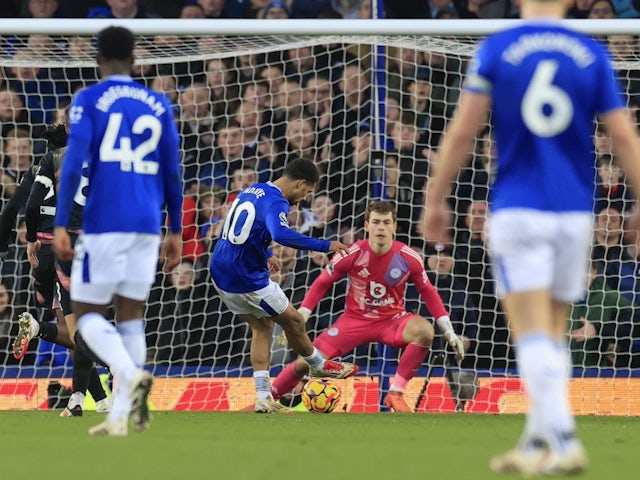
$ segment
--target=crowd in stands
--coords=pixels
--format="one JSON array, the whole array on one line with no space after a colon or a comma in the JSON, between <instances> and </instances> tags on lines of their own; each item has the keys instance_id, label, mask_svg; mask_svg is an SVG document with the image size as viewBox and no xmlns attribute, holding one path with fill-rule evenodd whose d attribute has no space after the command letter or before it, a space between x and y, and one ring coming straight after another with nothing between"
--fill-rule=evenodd
<instances>
[{"instance_id":1,"label":"crowd in stands","mask_svg":"<svg viewBox=\"0 0 640 480\"><path fill-rule=\"evenodd\" d=\"M387 135L376 149L369 53L352 45L295 46L263 54L239 54L207 59L206 52L217 48L215 37L201 39L199 60L146 63L135 66L132 77L171 99L180 134L185 199L183 211L183 262L168 276L159 271L146 314L150 361L163 365L247 365L246 329L219 300L208 278L208 260L223 225L227 209L239 191L252 184L277 178L290 158L311 158L322 171L322 179L311 202L293 208L288 222L301 233L349 242L363 238L363 216L368 200L382 196L396 202L398 213L398 238L422 253L431 279L451 311L452 321L469 352L465 366L484 368L506 368L514 366L506 324L495 293L491 264L485 245L484 226L489 208L489 187L496 164L496 148L489 127L479 138L468 168L462 172L451 195L451 237L448 245L424 245L418 228L425 182L437 154L438 141L458 99L467 58L458 54L391 46L387 52L385 115ZM594 133L598 181L594 214L596 219L591 273L585 299L572 310L569 337L576 367L640 367L640 236L640 210L613 155L607 134L598 128ZM23 175L47 148L40 134L47 124L65 122L66 108L76 90L97 80L95 67L40 67L33 60L53 53L68 59L91 59L94 47L89 37L32 35L2 37L0 58L26 61L5 65L0 76L0 119L3 157L0 180L2 203L9 199ZM0 7L0 16L34 18L86 17L91 18L369 18L370 0L205 0L189 1L161 0L6 0ZM9 353L16 314L34 307L25 252L24 218L18 217L15 236L2 263L0 289L0 365L15 362ZM517 18L517 8L511 0L426 1L387 1L387 18ZM275 244L272 251L281 259L284 269L273 276L298 306L307 288L329 262L328 255L311 251L302 255ZM638 3L628 0L578 0L570 15L575 18L640 18ZM339 281L320 303L308 327L313 336L338 317L347 286ZM636 124L640 102L640 69L619 71ZM617 34L603 39L618 60L638 51L638 37ZM159 35L136 48L137 58L152 58L154 49L175 49L177 38ZM376 355L375 345L355 353L360 364ZM406 301L409 309L424 310L411 288ZM22 363L37 361L31 353Z\"/></svg>"}]
</instances>

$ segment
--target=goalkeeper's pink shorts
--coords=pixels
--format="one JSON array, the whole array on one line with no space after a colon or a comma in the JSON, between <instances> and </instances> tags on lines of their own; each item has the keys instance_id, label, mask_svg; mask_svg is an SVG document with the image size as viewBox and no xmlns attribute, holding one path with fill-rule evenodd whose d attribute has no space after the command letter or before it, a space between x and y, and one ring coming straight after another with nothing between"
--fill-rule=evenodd
<instances>
[{"instance_id":1,"label":"goalkeeper's pink shorts","mask_svg":"<svg viewBox=\"0 0 640 480\"><path fill-rule=\"evenodd\" d=\"M402 348L407 345L401 337L406 323L418 315L407 312L402 312L390 317L384 317L376 320L364 319L360 316L345 313L339 317L336 323L321 333L312 343L328 358L335 358L343 355L361 345L373 342L382 343L393 347Z\"/></svg>"}]
</instances>

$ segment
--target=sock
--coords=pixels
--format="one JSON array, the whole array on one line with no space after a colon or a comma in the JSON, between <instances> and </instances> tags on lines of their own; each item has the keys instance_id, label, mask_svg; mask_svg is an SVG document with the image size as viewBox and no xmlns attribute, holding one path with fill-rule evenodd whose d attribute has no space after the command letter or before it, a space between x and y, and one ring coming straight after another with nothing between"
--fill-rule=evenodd
<instances>
[{"instance_id":1,"label":"sock","mask_svg":"<svg viewBox=\"0 0 640 480\"><path fill-rule=\"evenodd\" d=\"M79 392L84 395L88 387L93 366L93 362L88 357L80 348L73 351L73 369L72 373L73 383L73 392Z\"/></svg>"},{"instance_id":2,"label":"sock","mask_svg":"<svg viewBox=\"0 0 640 480\"><path fill-rule=\"evenodd\" d=\"M542 399L546 385L542 384L544 377L540 378L545 361L543 355L546 355L549 348L553 348L550 344L550 338L544 334L536 332L523 336L516 344L516 358L519 372L521 377L525 384L529 396L531 407L526 417L525 432L525 437L544 438L546 434L543 416L544 405Z\"/></svg>"},{"instance_id":3,"label":"sock","mask_svg":"<svg viewBox=\"0 0 640 480\"><path fill-rule=\"evenodd\" d=\"M272 395L274 399L279 399L283 395L291 391L297 385L301 378L296 375L295 370L295 361L287 365L276 378L271 388Z\"/></svg>"},{"instance_id":4,"label":"sock","mask_svg":"<svg viewBox=\"0 0 640 480\"><path fill-rule=\"evenodd\" d=\"M115 377L112 400L112 408L108 415L108 421L113 422L128 417L131 408L130 391L130 383L137 368L125 347L121 337L114 326L101 315L95 312L91 312L81 316L77 321L78 329L89 348L106 363Z\"/></svg>"},{"instance_id":5,"label":"sock","mask_svg":"<svg viewBox=\"0 0 640 480\"><path fill-rule=\"evenodd\" d=\"M565 377L568 382L572 378L573 368L573 361L571 356L571 352L568 343L563 339L557 339L554 343L559 353L564 359Z\"/></svg>"},{"instance_id":6,"label":"sock","mask_svg":"<svg viewBox=\"0 0 640 480\"><path fill-rule=\"evenodd\" d=\"M38 322L39 327L39 331L36 337L42 338L42 339L50 342L54 342L54 341L58 335L58 328L55 323L45 322Z\"/></svg>"},{"instance_id":7,"label":"sock","mask_svg":"<svg viewBox=\"0 0 640 480\"><path fill-rule=\"evenodd\" d=\"M540 332L533 332L522 337L517 343L516 347L518 366L521 376L525 383L531 403L531 408L527 418L525 429L525 438L540 438L546 441L552 450L563 450L565 441L575 430L575 423L569 412L568 401L565 388L566 382L566 365L565 358L561 355L553 341L548 335Z\"/></svg>"},{"instance_id":8,"label":"sock","mask_svg":"<svg viewBox=\"0 0 640 480\"><path fill-rule=\"evenodd\" d=\"M134 362L138 368L142 368L146 362L146 341L144 329L144 323L142 319L137 319L118 323L116 328L122 338L125 347Z\"/></svg>"},{"instance_id":9,"label":"sock","mask_svg":"<svg viewBox=\"0 0 640 480\"><path fill-rule=\"evenodd\" d=\"M89 379L88 390L93 398L95 402L102 400L107 397L107 395L102 384L100 377L94 365L91 370Z\"/></svg>"},{"instance_id":10,"label":"sock","mask_svg":"<svg viewBox=\"0 0 640 480\"><path fill-rule=\"evenodd\" d=\"M269 374L268 370L260 370L253 373L256 390L256 397L261 400L266 400L271 394L271 388Z\"/></svg>"},{"instance_id":11,"label":"sock","mask_svg":"<svg viewBox=\"0 0 640 480\"><path fill-rule=\"evenodd\" d=\"M313 352L308 356L303 356L303 359L309 364L310 368L315 370L319 369L324 365L325 359L321 353L314 347Z\"/></svg>"},{"instance_id":12,"label":"sock","mask_svg":"<svg viewBox=\"0 0 640 480\"><path fill-rule=\"evenodd\" d=\"M550 444L552 449L555 448L562 452L566 451L575 447L578 442L576 435L576 423L570 409L568 392L569 380L572 370L570 356L568 349L565 344L563 349L555 348L555 358L552 360L556 366L557 372L557 376L553 376L553 381L548 393L548 403L546 407L549 414L549 428L555 437Z\"/></svg>"},{"instance_id":13,"label":"sock","mask_svg":"<svg viewBox=\"0 0 640 480\"><path fill-rule=\"evenodd\" d=\"M77 392L73 392L67 404L67 408L72 409L78 405L82 408L85 396L86 395L82 392L76 391Z\"/></svg>"},{"instance_id":14,"label":"sock","mask_svg":"<svg viewBox=\"0 0 640 480\"><path fill-rule=\"evenodd\" d=\"M429 348L413 343L409 343L402 354L399 361L397 372L390 386L389 390L393 391L404 392L405 387L409 380L413 378L429 352Z\"/></svg>"}]
</instances>

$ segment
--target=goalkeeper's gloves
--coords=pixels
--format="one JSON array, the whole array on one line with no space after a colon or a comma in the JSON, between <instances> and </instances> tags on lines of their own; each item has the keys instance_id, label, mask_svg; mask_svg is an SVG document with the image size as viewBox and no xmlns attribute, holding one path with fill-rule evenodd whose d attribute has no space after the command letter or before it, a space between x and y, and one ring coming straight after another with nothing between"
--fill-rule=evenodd
<instances>
[{"instance_id":1,"label":"goalkeeper's gloves","mask_svg":"<svg viewBox=\"0 0 640 480\"><path fill-rule=\"evenodd\" d=\"M463 360L465 355L463 342L456 334L451 324L449 317L445 315L437 319L436 322L446 341L456 354L457 358L459 362Z\"/></svg>"}]
</instances>

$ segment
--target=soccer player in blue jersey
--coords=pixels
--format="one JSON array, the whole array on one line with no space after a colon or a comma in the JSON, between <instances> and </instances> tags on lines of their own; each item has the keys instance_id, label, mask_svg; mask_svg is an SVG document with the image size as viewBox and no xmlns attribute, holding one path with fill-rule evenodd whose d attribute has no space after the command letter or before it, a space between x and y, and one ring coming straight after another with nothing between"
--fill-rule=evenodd
<instances>
[{"instance_id":1,"label":"soccer player in blue jersey","mask_svg":"<svg viewBox=\"0 0 640 480\"><path fill-rule=\"evenodd\" d=\"M282 326L292 349L306 360L310 367L310 376L345 378L357 373L359 367L349 363L327 360L311 343L305 329L305 319L291 304L279 285L269 278L271 269L279 270L280 264L268 248L272 240L282 245L299 249L325 252L336 251L348 255L347 246L340 242L310 238L289 228L288 217L291 204L296 204L306 198L314 189L319 179L319 174L314 162L297 158L287 164L281 177L273 182L255 184L240 192L229 209L222 230L211 259L210 270L214 286L227 306L250 326L252 333L250 352L256 389L255 411L259 413L280 413L284 408L272 399L269 375L270 348L274 321Z\"/></svg>"},{"instance_id":2,"label":"soccer player in blue jersey","mask_svg":"<svg viewBox=\"0 0 640 480\"><path fill-rule=\"evenodd\" d=\"M179 142L171 106L164 96L135 83L130 76L135 38L130 30L120 27L108 27L98 33L97 40L97 60L102 79L99 83L78 92L70 108L68 148L61 171L54 234L54 250L63 261L73 258L71 278L71 295L78 328L91 350L108 365L115 378L112 408L105 421L89 430L90 435L127 436L129 417L138 432L149 424L147 400L153 381L152 376L142 368L146 357L146 345L143 320L144 306L157 269L163 206L167 206L170 232L165 236L166 270L179 263L181 247L180 243L182 191L179 164ZM86 195L82 233L76 244L74 254L67 229L74 199L80 187ZM116 309L117 327L106 320L107 309L113 300ZM84 162L89 185L80 185Z\"/></svg>"},{"instance_id":3,"label":"soccer player in blue jersey","mask_svg":"<svg viewBox=\"0 0 640 480\"><path fill-rule=\"evenodd\" d=\"M621 94L606 52L596 40L567 29L558 22L564 17L567 3L562 0L521 0L521 15L527 22L484 39L469 68L457 111L448 127L439 149L437 164L429 181L424 216L426 237L432 240L442 239L446 229L444 200L457 173L473 151L474 137L485 121L490 108L498 155L497 172L490 199L491 212L487 230L489 247L497 278L497 291L509 320L519 371L528 391L531 407L522 437L514 449L491 460L490 467L496 472L528 475L579 473L588 467L587 455L576 435L576 425L569 408L567 390L570 373L570 358L565 339L569 304L582 298L585 289L593 221L595 162L593 137L595 130L594 119L598 116L612 138L616 154L636 193L640 192L640 140L626 113Z\"/></svg>"}]
</instances>

